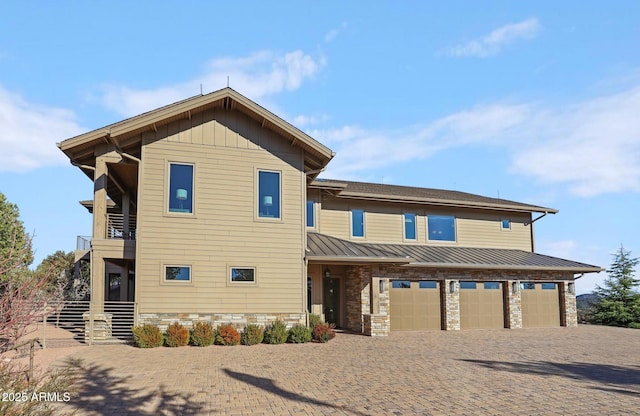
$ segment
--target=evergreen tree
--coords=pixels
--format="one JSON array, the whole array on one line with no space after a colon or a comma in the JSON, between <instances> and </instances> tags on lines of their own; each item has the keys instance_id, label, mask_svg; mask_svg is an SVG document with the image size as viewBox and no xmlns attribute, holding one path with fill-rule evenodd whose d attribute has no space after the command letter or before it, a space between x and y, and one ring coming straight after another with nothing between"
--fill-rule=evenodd
<instances>
[{"instance_id":1,"label":"evergreen tree","mask_svg":"<svg viewBox=\"0 0 640 416\"><path fill-rule=\"evenodd\" d=\"M9 270L16 271L27 267L33 262L33 254L31 246L31 238L25 231L23 223L19 218L19 210L17 206L6 199L5 195L0 192L0 271ZM3 272L0 276L6 275Z\"/></svg>"},{"instance_id":2,"label":"evergreen tree","mask_svg":"<svg viewBox=\"0 0 640 416\"><path fill-rule=\"evenodd\" d=\"M640 285L640 280L634 277L634 268L639 264L640 258L631 258L631 252L626 251L622 245L614 255L614 260L611 266L607 271L608 277L604 283L604 287L598 286L595 292L600 300L594 305L591 317L591 322L605 325L627 327L640 325L640 294L634 289Z\"/></svg>"}]
</instances>

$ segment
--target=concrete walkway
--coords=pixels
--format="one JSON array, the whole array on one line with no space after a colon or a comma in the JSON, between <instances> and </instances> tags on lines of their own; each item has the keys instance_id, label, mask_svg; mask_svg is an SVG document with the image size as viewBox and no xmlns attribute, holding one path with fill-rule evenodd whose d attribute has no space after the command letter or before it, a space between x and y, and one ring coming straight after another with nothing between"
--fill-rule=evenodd
<instances>
[{"instance_id":1,"label":"concrete walkway","mask_svg":"<svg viewBox=\"0 0 640 416\"><path fill-rule=\"evenodd\" d=\"M437 415L585 415L640 414L640 330L583 326L576 328L394 333L386 338L372 338L341 333L328 344L238 346L164 348L145 350L123 345L85 347L71 358L81 360L83 390L75 394L63 410L77 409L81 415L202 415L225 414L250 415L272 414L299 415L333 414L337 415L412 414Z\"/></svg>"}]
</instances>

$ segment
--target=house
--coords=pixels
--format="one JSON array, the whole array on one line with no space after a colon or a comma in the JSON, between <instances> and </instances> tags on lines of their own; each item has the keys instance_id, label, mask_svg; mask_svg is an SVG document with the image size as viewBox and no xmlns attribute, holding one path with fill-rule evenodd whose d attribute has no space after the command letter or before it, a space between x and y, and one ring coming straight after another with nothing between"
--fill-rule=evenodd
<instances>
[{"instance_id":1,"label":"house","mask_svg":"<svg viewBox=\"0 0 640 416\"><path fill-rule=\"evenodd\" d=\"M577 326L574 281L576 274L599 272L599 267L535 253L534 224L546 215L558 213L554 209L460 192L317 178L335 154L326 146L230 88L178 102L63 141L58 146L94 184L93 200L82 202L93 215L93 233L87 253L91 260L92 308L100 312L108 300L136 302L136 322L165 325L177 319L188 324L198 319L241 326L247 323L266 324L280 318L289 324L306 322L308 312L319 314L339 327L371 335L385 335L396 330Z\"/></svg>"}]
</instances>

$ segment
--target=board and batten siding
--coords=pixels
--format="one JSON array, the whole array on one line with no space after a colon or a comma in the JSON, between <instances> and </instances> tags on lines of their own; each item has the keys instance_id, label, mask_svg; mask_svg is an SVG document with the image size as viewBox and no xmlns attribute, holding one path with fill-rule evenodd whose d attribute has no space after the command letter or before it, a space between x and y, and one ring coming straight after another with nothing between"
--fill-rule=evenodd
<instances>
[{"instance_id":1,"label":"board and batten siding","mask_svg":"<svg viewBox=\"0 0 640 416\"><path fill-rule=\"evenodd\" d=\"M239 112L219 109L196 114L189 120L176 121L154 132L144 134L139 186L136 275L136 295L140 313L299 313L304 311L306 284L304 265L304 222L305 180L302 150ZM169 162L194 164L194 214L167 213L168 172ZM281 221L257 218L257 169L281 171ZM164 265L191 265L191 282L164 282ZM229 270L231 266L256 268L256 284L229 284Z\"/></svg>"},{"instance_id":2,"label":"board and batten siding","mask_svg":"<svg viewBox=\"0 0 640 416\"><path fill-rule=\"evenodd\" d=\"M377 243L394 243L450 245L473 247L520 249L531 252L531 235L529 222L531 217L529 213L519 213L472 209L429 207L423 205L352 200L329 197L323 197L318 214L318 232L349 240ZM456 217L456 242L427 241L427 215L452 215ZM365 213L365 238L351 237L350 209L363 209ZM417 240L404 240L404 212L416 214ZM501 219L510 219L512 228L504 231L501 227Z\"/></svg>"}]
</instances>

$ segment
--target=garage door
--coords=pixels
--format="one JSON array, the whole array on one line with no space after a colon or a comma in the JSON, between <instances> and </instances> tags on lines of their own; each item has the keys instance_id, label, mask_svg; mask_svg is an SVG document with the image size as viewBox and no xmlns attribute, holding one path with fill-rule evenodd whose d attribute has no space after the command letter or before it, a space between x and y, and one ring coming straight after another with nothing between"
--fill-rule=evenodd
<instances>
[{"instance_id":1,"label":"garage door","mask_svg":"<svg viewBox=\"0 0 640 416\"><path fill-rule=\"evenodd\" d=\"M480 282L460 281L460 316L462 329L481 328L504 328L504 313L502 283L498 282Z\"/></svg>"},{"instance_id":2,"label":"garage door","mask_svg":"<svg viewBox=\"0 0 640 416\"><path fill-rule=\"evenodd\" d=\"M391 282L390 295L390 312L391 330L412 330L441 329L440 300L440 295L439 282L423 280L419 281L395 280Z\"/></svg>"},{"instance_id":3,"label":"garage door","mask_svg":"<svg viewBox=\"0 0 640 416\"><path fill-rule=\"evenodd\" d=\"M560 326L560 308L558 284L554 283L543 283L523 282L521 285L521 293L522 315L523 327L547 327Z\"/></svg>"}]
</instances>

